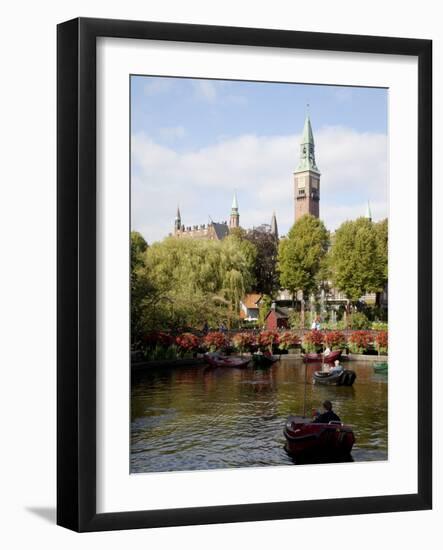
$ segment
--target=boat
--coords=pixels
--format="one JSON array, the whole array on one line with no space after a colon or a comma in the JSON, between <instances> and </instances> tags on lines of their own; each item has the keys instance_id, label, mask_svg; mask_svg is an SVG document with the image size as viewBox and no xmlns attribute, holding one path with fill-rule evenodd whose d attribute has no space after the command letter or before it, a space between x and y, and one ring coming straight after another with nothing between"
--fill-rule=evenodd
<instances>
[{"instance_id":1,"label":"boat","mask_svg":"<svg viewBox=\"0 0 443 550\"><path fill-rule=\"evenodd\" d=\"M375 373L387 374L388 372L388 363L386 362L379 362L375 363L373 368Z\"/></svg>"},{"instance_id":2,"label":"boat","mask_svg":"<svg viewBox=\"0 0 443 550\"><path fill-rule=\"evenodd\" d=\"M317 362L332 363L336 360L340 359L343 350L338 350L336 351L331 351L329 354L325 355L322 353L306 353L302 355L305 362Z\"/></svg>"},{"instance_id":3,"label":"boat","mask_svg":"<svg viewBox=\"0 0 443 550\"><path fill-rule=\"evenodd\" d=\"M345 369L346 370L333 372L321 371L314 372L313 377L313 383L320 384L328 385L345 386L352 386L356 378L356 374L354 371Z\"/></svg>"},{"instance_id":4,"label":"boat","mask_svg":"<svg viewBox=\"0 0 443 550\"><path fill-rule=\"evenodd\" d=\"M265 367L270 366L281 359L280 358L279 356L272 355L268 353L253 353L252 356L252 360L255 366L260 367Z\"/></svg>"},{"instance_id":5,"label":"boat","mask_svg":"<svg viewBox=\"0 0 443 550\"><path fill-rule=\"evenodd\" d=\"M355 442L355 437L351 426L345 424L340 421L332 421L328 423L314 423L311 419L300 416L290 416L285 424L284 435L286 440L285 447L286 451L293 457L316 457L314 458L345 456L349 455Z\"/></svg>"},{"instance_id":6,"label":"boat","mask_svg":"<svg viewBox=\"0 0 443 550\"><path fill-rule=\"evenodd\" d=\"M244 368L250 363L251 359L250 357L234 356L228 356L215 352L211 353L207 353L203 356L208 364L214 367L223 367Z\"/></svg>"}]
</instances>

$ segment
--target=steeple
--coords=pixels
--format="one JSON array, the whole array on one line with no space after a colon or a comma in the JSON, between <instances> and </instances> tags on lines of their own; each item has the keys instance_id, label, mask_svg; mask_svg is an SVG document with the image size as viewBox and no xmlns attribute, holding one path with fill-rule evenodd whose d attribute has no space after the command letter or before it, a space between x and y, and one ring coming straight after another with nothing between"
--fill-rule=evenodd
<instances>
[{"instance_id":1,"label":"steeple","mask_svg":"<svg viewBox=\"0 0 443 550\"><path fill-rule=\"evenodd\" d=\"M312 215L318 218L319 214L320 188L320 173L316 164L314 138L309 114L307 111L305 119L300 146L300 153L298 166L294 173L294 204L295 222L306 214Z\"/></svg>"},{"instance_id":2,"label":"steeple","mask_svg":"<svg viewBox=\"0 0 443 550\"><path fill-rule=\"evenodd\" d=\"M179 206L177 206L177 210L175 219L174 224L174 228L175 232L180 231L181 227L181 216L179 208Z\"/></svg>"},{"instance_id":3,"label":"steeple","mask_svg":"<svg viewBox=\"0 0 443 550\"><path fill-rule=\"evenodd\" d=\"M238 211L238 202L236 192L234 192L232 204L231 208L231 212L233 210Z\"/></svg>"},{"instance_id":4,"label":"steeple","mask_svg":"<svg viewBox=\"0 0 443 550\"><path fill-rule=\"evenodd\" d=\"M369 200L367 202L366 216L365 217L371 221L372 221L372 214L371 212Z\"/></svg>"},{"instance_id":5,"label":"steeple","mask_svg":"<svg viewBox=\"0 0 443 550\"><path fill-rule=\"evenodd\" d=\"M239 211L237 197L236 192L234 192L232 203L231 210L229 225L230 229L237 228L239 227Z\"/></svg>"},{"instance_id":6,"label":"steeple","mask_svg":"<svg viewBox=\"0 0 443 550\"><path fill-rule=\"evenodd\" d=\"M300 152L299 163L295 173L310 170L319 173L318 167L317 167L315 159L315 147L313 133L310 118L308 112L306 115L300 146Z\"/></svg>"},{"instance_id":7,"label":"steeple","mask_svg":"<svg viewBox=\"0 0 443 550\"><path fill-rule=\"evenodd\" d=\"M278 229L276 217L275 212L275 210L272 215L271 224L271 229L270 231L273 236L277 239L278 239Z\"/></svg>"}]
</instances>

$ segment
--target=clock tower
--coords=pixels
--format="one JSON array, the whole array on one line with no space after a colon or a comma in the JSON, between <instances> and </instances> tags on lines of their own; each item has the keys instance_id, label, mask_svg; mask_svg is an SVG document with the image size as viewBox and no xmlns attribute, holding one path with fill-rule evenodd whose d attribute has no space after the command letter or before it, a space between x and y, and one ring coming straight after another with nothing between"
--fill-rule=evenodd
<instances>
[{"instance_id":1,"label":"clock tower","mask_svg":"<svg viewBox=\"0 0 443 550\"><path fill-rule=\"evenodd\" d=\"M300 156L298 166L294 173L294 203L295 221L298 221L304 214L310 214L318 218L319 214L320 186L320 173L317 167L315 159L315 149L312 129L309 115L307 115L305 121L300 147Z\"/></svg>"}]
</instances>

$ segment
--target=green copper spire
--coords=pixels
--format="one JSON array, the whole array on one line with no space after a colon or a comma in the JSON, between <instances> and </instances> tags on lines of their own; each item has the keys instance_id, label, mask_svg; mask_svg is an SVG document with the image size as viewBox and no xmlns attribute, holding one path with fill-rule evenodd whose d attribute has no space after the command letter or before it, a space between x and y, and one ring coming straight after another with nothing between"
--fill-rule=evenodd
<instances>
[{"instance_id":1,"label":"green copper spire","mask_svg":"<svg viewBox=\"0 0 443 550\"><path fill-rule=\"evenodd\" d=\"M310 144L314 145L314 141L311 123L310 120L308 113L306 116L303 130L302 141L303 144Z\"/></svg>"},{"instance_id":2,"label":"green copper spire","mask_svg":"<svg viewBox=\"0 0 443 550\"><path fill-rule=\"evenodd\" d=\"M300 147L300 157L298 166L295 172L301 172L310 170L319 173L319 171L315 161L315 148L313 134L309 114L307 114L305 120L301 142Z\"/></svg>"},{"instance_id":3,"label":"green copper spire","mask_svg":"<svg viewBox=\"0 0 443 550\"><path fill-rule=\"evenodd\" d=\"M233 213L237 213L238 209L238 204L236 192L234 192L233 200L232 203L231 210Z\"/></svg>"},{"instance_id":4,"label":"green copper spire","mask_svg":"<svg viewBox=\"0 0 443 550\"><path fill-rule=\"evenodd\" d=\"M231 229L238 228L239 226L239 217L240 219L239 213L237 197L236 192L234 192L233 200L232 202L230 218L229 227Z\"/></svg>"}]
</instances>

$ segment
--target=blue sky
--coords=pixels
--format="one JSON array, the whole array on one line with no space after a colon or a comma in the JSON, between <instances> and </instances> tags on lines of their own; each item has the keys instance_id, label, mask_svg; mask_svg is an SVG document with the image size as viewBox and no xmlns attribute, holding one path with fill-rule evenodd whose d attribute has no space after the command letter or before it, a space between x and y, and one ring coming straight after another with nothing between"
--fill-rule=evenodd
<instances>
[{"instance_id":1,"label":"blue sky","mask_svg":"<svg viewBox=\"0 0 443 550\"><path fill-rule=\"evenodd\" d=\"M209 216L216 221L227 220L234 189L238 195L241 225L246 228L268 222L275 209L281 233L285 234L293 222L293 194L292 173L298 163L298 147L308 103L316 144L316 160L322 174L320 215L329 229L335 229L342 221L364 214L366 202L370 201L375 220L387 216L387 90L383 89L312 85L133 76L131 80L132 200L132 228L142 232L149 242L163 238L171 231L176 208L179 203L185 225L207 223Z\"/></svg>"}]
</instances>

